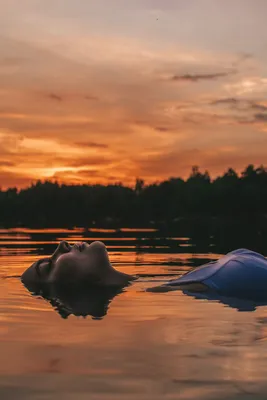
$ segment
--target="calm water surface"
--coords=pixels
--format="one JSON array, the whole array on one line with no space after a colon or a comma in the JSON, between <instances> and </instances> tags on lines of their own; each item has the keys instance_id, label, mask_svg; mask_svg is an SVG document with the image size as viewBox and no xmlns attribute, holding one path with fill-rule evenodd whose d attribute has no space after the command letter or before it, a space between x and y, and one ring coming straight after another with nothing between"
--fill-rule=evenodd
<instances>
[{"instance_id":1,"label":"calm water surface","mask_svg":"<svg viewBox=\"0 0 267 400\"><path fill-rule=\"evenodd\" d=\"M145 293L144 289L176 277L193 267L220 257L212 243L206 251L200 253L189 238L160 238L156 231L137 231L124 229L118 232L110 230L95 230L85 233L81 230L0 230L1 277L0 306L0 355L0 399L30 399L102 399L207 399L267 399L267 308L263 306L255 309L249 304L195 298L179 292L161 293ZM76 301L64 299L58 302L53 302L31 295L21 283L18 277L29 265L39 258L52 253L62 238L71 242L82 240L103 240L109 249L111 261L118 270L141 275L138 281L118 295L109 298L91 296L85 305L81 298Z\"/></svg>"}]
</instances>

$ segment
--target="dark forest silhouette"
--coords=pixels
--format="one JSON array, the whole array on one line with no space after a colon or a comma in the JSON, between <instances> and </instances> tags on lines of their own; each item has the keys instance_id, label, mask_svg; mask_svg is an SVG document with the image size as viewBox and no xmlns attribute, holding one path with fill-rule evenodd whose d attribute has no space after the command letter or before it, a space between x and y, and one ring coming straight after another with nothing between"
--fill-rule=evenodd
<instances>
[{"instance_id":1,"label":"dark forest silhouette","mask_svg":"<svg viewBox=\"0 0 267 400\"><path fill-rule=\"evenodd\" d=\"M39 181L25 189L19 190L15 188L0 191L0 226L5 227L25 226L30 227L69 227L78 226L88 228L92 226L110 226L114 227L127 226L151 226L170 225L187 218L223 218L229 219L253 217L263 218L267 212L267 170L264 166L256 167L250 165L239 175L230 167L227 172L212 181L207 171L203 173L195 165L187 181L180 178L171 178L165 181L148 185L141 179L137 179L134 189L119 183L105 186L101 185L68 185L50 181Z\"/></svg>"}]
</instances>

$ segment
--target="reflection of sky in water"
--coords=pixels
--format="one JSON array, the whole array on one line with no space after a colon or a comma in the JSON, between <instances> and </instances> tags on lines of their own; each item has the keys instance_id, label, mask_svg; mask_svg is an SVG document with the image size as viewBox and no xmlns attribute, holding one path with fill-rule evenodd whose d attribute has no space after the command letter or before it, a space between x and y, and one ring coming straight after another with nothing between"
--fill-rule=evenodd
<instances>
[{"instance_id":1,"label":"reflection of sky in water","mask_svg":"<svg viewBox=\"0 0 267 400\"><path fill-rule=\"evenodd\" d=\"M239 312L221 303L190 297L180 292L162 293L145 293L143 289L157 282L163 282L187 271L191 266L198 265L209 259L218 259L219 254L194 252L189 248L185 248L181 253L170 247L168 252L139 251L122 249L110 252L111 262L120 270L142 275L140 279L111 301L107 314L102 320L92 320L90 316L84 318L71 315L66 319L62 319L49 302L40 297L31 296L17 278L0 279L0 345L1 359L5 361L0 364L0 398L25 399L83 398L104 399L162 399L247 398L259 398L267 393L265 382L267 366L267 340L266 307L259 307L253 312ZM1 258L0 277L20 275L25 268L37 259L46 255L55 248L60 232L38 233L38 239L28 230L31 240L18 240L9 232L2 233L11 237L2 239L0 250ZM123 246L128 245L124 239Z\"/></svg>"}]
</instances>

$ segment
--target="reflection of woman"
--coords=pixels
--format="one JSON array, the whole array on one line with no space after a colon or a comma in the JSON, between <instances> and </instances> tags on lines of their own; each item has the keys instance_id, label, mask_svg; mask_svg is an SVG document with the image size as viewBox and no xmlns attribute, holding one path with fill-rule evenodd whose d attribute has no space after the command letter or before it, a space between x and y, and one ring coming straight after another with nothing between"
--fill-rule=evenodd
<instances>
[{"instance_id":1,"label":"reflection of woman","mask_svg":"<svg viewBox=\"0 0 267 400\"><path fill-rule=\"evenodd\" d=\"M50 303L62 318L66 319L72 314L77 317L81 316L83 317L90 316L94 319L102 319L107 314L109 306L113 299L123 291L123 288L119 287L101 287L91 286L77 290L78 289L70 290L58 285L51 284L45 287L39 295L41 294L44 299L49 301Z\"/></svg>"},{"instance_id":2,"label":"reflection of woman","mask_svg":"<svg viewBox=\"0 0 267 400\"><path fill-rule=\"evenodd\" d=\"M161 291L163 292L177 290L185 290L193 292L203 292L212 291L224 296L235 297L259 300L266 300L267 296L267 261L263 255L246 249L238 249L227 254L216 261L204 265L191 271L175 280L171 281L166 284L153 288L148 291Z\"/></svg>"}]
</instances>

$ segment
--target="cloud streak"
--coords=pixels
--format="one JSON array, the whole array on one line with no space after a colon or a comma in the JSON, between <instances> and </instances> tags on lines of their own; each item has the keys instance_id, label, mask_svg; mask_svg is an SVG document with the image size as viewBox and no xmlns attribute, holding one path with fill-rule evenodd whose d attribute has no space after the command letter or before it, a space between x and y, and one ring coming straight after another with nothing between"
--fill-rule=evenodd
<instances>
[{"instance_id":1,"label":"cloud streak","mask_svg":"<svg viewBox=\"0 0 267 400\"><path fill-rule=\"evenodd\" d=\"M267 122L267 112L266 114L262 113L258 113L254 115L254 117L255 121L266 122Z\"/></svg>"},{"instance_id":2,"label":"cloud streak","mask_svg":"<svg viewBox=\"0 0 267 400\"><path fill-rule=\"evenodd\" d=\"M60 96L54 93L51 93L47 96L52 100L54 100L59 102L63 101L63 98Z\"/></svg>"},{"instance_id":3,"label":"cloud streak","mask_svg":"<svg viewBox=\"0 0 267 400\"><path fill-rule=\"evenodd\" d=\"M74 144L79 147L82 147L96 149L107 149L109 147L108 145L103 143L99 143L88 141L89 142L83 141L85 142L75 142Z\"/></svg>"},{"instance_id":4,"label":"cloud streak","mask_svg":"<svg viewBox=\"0 0 267 400\"><path fill-rule=\"evenodd\" d=\"M267 120L267 114L264 112L267 112L267 105L249 99L243 98L221 98L223 99L218 99L211 102L210 103L211 106L225 106L237 111L242 112L243 116L239 114L235 116L236 120L240 120L241 123L254 123L258 121L263 122ZM255 111L259 112L255 114Z\"/></svg>"},{"instance_id":5,"label":"cloud streak","mask_svg":"<svg viewBox=\"0 0 267 400\"><path fill-rule=\"evenodd\" d=\"M191 82L196 83L200 81L211 80L216 80L220 78L224 78L236 72L232 71L230 72L220 72L216 73L198 74L189 74L179 75L175 75L171 77L171 81L177 82L182 81L187 82Z\"/></svg>"}]
</instances>

